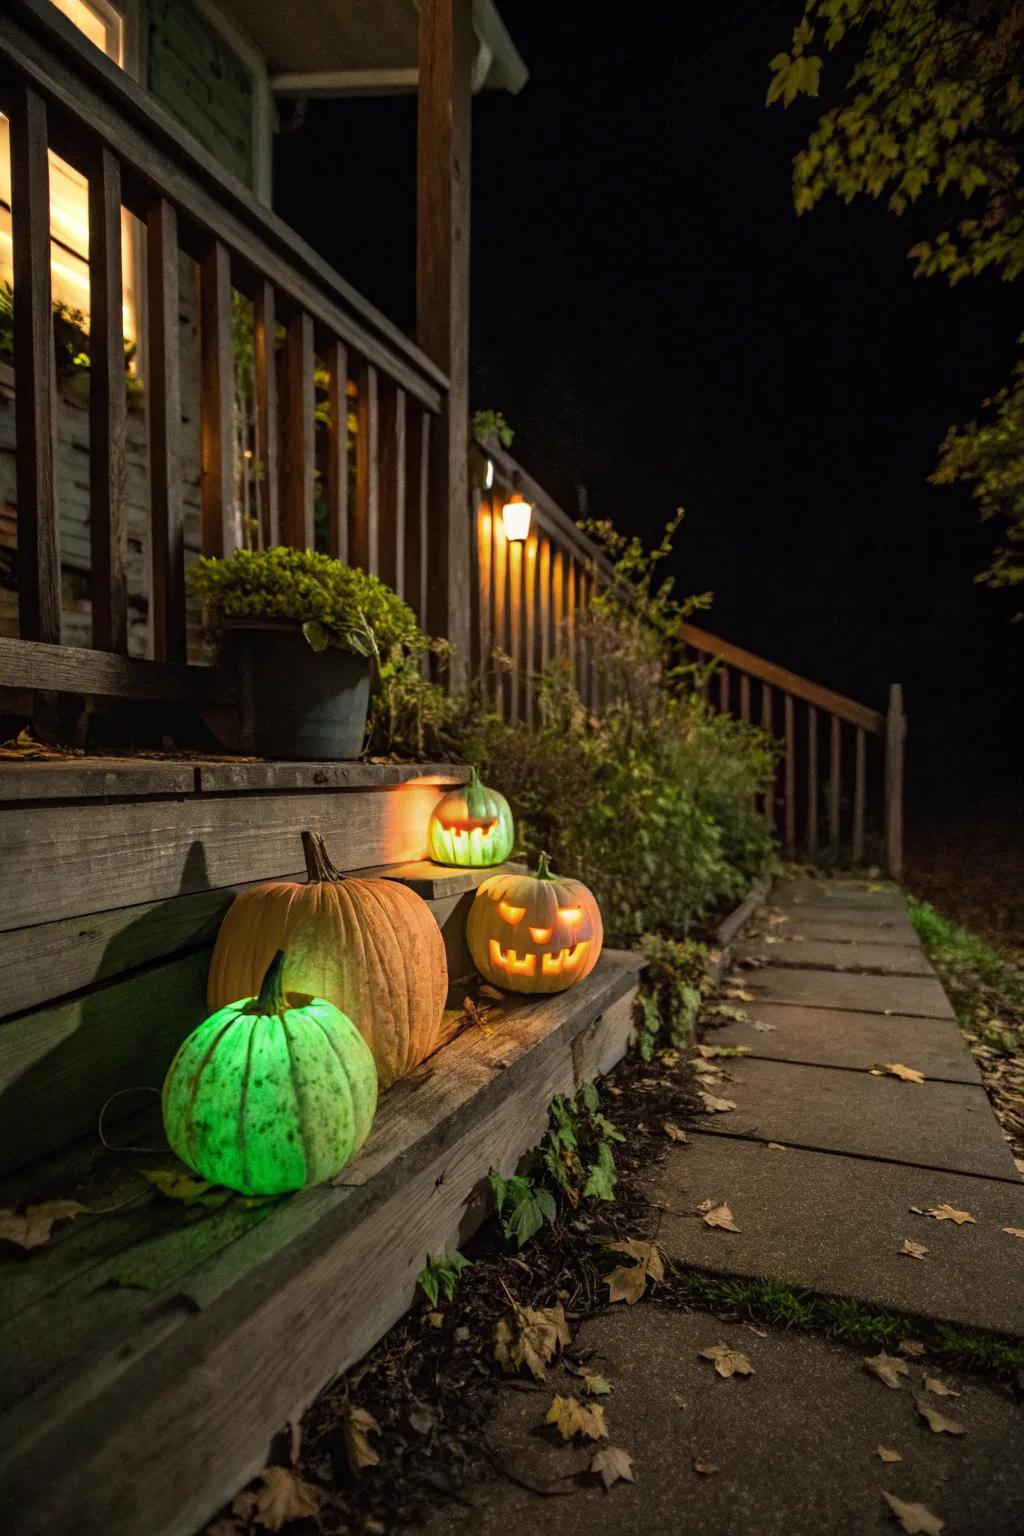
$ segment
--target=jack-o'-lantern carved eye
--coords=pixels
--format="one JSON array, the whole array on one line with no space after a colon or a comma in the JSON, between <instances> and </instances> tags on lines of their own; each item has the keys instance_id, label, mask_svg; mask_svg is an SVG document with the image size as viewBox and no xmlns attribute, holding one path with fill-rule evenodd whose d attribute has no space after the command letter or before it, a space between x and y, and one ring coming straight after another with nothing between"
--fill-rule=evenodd
<instances>
[{"instance_id":1,"label":"jack-o'-lantern carved eye","mask_svg":"<svg viewBox=\"0 0 1024 1536\"><path fill-rule=\"evenodd\" d=\"M502 900L499 904L499 912L503 919L511 926L516 926L521 922L526 910L524 907L516 907Z\"/></svg>"},{"instance_id":2,"label":"jack-o'-lantern carved eye","mask_svg":"<svg viewBox=\"0 0 1024 1536\"><path fill-rule=\"evenodd\" d=\"M551 938L553 929L549 928L543 928L530 926L529 931L532 939L539 945L541 945L549 942Z\"/></svg>"},{"instance_id":3,"label":"jack-o'-lantern carved eye","mask_svg":"<svg viewBox=\"0 0 1024 1536\"><path fill-rule=\"evenodd\" d=\"M558 908L558 916L566 923L570 925L574 925L580 921L583 912L579 906L567 908Z\"/></svg>"}]
</instances>

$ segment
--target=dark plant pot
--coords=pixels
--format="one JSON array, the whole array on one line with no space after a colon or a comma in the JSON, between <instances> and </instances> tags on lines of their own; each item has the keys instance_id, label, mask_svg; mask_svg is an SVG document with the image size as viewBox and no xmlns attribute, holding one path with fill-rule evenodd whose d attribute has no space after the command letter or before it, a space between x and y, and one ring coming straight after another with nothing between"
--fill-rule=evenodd
<instances>
[{"instance_id":1,"label":"dark plant pot","mask_svg":"<svg viewBox=\"0 0 1024 1536\"><path fill-rule=\"evenodd\" d=\"M332 647L316 654L298 627L270 624L229 626L225 635L226 655L237 681L243 750L267 757L300 760L345 760L358 758L364 744L371 683L371 659Z\"/></svg>"}]
</instances>

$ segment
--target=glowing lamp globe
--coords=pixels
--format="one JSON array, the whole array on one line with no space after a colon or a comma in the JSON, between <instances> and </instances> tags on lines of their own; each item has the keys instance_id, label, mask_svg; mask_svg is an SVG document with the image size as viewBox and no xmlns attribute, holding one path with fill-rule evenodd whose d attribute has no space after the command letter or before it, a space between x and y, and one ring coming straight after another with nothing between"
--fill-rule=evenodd
<instances>
[{"instance_id":1,"label":"glowing lamp globe","mask_svg":"<svg viewBox=\"0 0 1024 1536\"><path fill-rule=\"evenodd\" d=\"M601 953L603 926L597 901L585 884L552 876L547 855L541 854L535 875L497 874L484 881L477 890L467 922L467 942L473 961L483 978L500 988L521 993L556 993L573 986L592 971Z\"/></svg>"},{"instance_id":2,"label":"glowing lamp globe","mask_svg":"<svg viewBox=\"0 0 1024 1536\"><path fill-rule=\"evenodd\" d=\"M500 793L483 785L475 766L471 771L469 782L443 796L432 811L428 827L428 839L431 858L440 864L473 868L489 867L504 862L511 853L514 841L514 825L508 801Z\"/></svg>"},{"instance_id":3,"label":"glowing lamp globe","mask_svg":"<svg viewBox=\"0 0 1024 1536\"><path fill-rule=\"evenodd\" d=\"M503 526L506 538L509 542L522 542L527 539L531 525L532 506L519 491L514 491L502 509Z\"/></svg>"},{"instance_id":4,"label":"glowing lamp globe","mask_svg":"<svg viewBox=\"0 0 1024 1536\"><path fill-rule=\"evenodd\" d=\"M165 1078L162 1097L164 1128L173 1151L199 1176L247 1195L278 1195L322 1182L343 1167L367 1139L377 1101L377 1074L371 1050L351 1020L326 1000L283 992L284 951L278 951L264 978L259 997L233 1002L216 1012L183 1041Z\"/></svg>"}]
</instances>

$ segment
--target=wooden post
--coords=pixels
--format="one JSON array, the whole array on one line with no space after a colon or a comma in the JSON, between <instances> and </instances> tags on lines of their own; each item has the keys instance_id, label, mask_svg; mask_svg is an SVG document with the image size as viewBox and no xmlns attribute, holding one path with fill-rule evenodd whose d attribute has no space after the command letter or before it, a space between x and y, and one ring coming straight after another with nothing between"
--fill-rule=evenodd
<instances>
[{"instance_id":1,"label":"wooden post","mask_svg":"<svg viewBox=\"0 0 1024 1536\"><path fill-rule=\"evenodd\" d=\"M236 545L235 505L233 345L231 323L231 273L229 249L219 241L214 241L200 264L200 341L201 541L203 554L229 558Z\"/></svg>"},{"instance_id":2,"label":"wooden post","mask_svg":"<svg viewBox=\"0 0 1024 1536\"><path fill-rule=\"evenodd\" d=\"M147 407L150 429L151 542L153 642L155 659L181 664L187 660L184 521L182 487L178 252L177 213L167 201L160 198L149 212L147 234L148 288L148 330Z\"/></svg>"},{"instance_id":3,"label":"wooden post","mask_svg":"<svg viewBox=\"0 0 1024 1536\"><path fill-rule=\"evenodd\" d=\"M315 362L313 320L307 313L299 311L290 320L287 336L287 467L286 492L281 510L282 542L290 548L312 550L315 545L314 510L315 482Z\"/></svg>"},{"instance_id":4,"label":"wooden post","mask_svg":"<svg viewBox=\"0 0 1024 1536\"><path fill-rule=\"evenodd\" d=\"M888 711L886 719L885 818L886 844L888 872L895 880L902 878L903 858L903 803L905 719L901 684L890 684Z\"/></svg>"},{"instance_id":5,"label":"wooden post","mask_svg":"<svg viewBox=\"0 0 1024 1536\"><path fill-rule=\"evenodd\" d=\"M115 154L100 144L91 158L88 182L90 318L90 522L92 582L92 631L94 648L126 654L128 647L128 604L127 581L128 526L125 499L127 472L125 450L126 387L122 301L121 170Z\"/></svg>"},{"instance_id":6,"label":"wooden post","mask_svg":"<svg viewBox=\"0 0 1024 1536\"><path fill-rule=\"evenodd\" d=\"M464 678L470 652L470 496L468 462L468 420L470 184L472 73L475 51L471 0L420 0L417 183L417 334L421 346L449 377L449 394L443 407L431 465L432 536L430 543L429 601L431 629L450 640L457 652L451 671L453 682Z\"/></svg>"}]
</instances>

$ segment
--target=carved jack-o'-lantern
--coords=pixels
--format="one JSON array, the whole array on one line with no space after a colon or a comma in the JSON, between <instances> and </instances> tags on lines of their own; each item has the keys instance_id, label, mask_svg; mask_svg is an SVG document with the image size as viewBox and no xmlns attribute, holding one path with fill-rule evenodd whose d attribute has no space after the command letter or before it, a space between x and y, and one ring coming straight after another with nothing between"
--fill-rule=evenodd
<instances>
[{"instance_id":1,"label":"carved jack-o'-lantern","mask_svg":"<svg viewBox=\"0 0 1024 1536\"><path fill-rule=\"evenodd\" d=\"M464 867L486 867L505 862L512 850L514 837L513 820L507 800L498 792L483 785L474 766L467 784L451 791L440 800L431 814L428 830L430 853L433 860L443 864Z\"/></svg>"},{"instance_id":2,"label":"carved jack-o'-lantern","mask_svg":"<svg viewBox=\"0 0 1024 1536\"><path fill-rule=\"evenodd\" d=\"M517 992L550 993L566 990L591 972L600 954L604 930L596 899L583 883L551 875L547 854L541 854L536 875L495 875L484 881L478 889L467 922L467 937L470 953L480 973L495 986Z\"/></svg>"}]
</instances>

